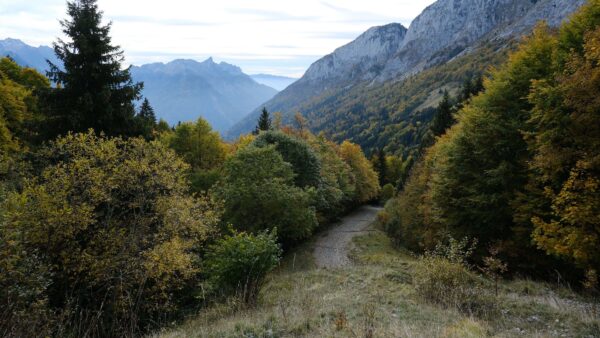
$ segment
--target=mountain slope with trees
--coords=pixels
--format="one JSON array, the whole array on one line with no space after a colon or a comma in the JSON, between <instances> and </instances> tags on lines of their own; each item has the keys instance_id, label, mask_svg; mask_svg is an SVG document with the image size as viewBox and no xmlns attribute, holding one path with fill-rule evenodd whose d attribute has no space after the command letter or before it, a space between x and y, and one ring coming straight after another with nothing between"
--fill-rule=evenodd
<instances>
[{"instance_id":1,"label":"mountain slope with trees","mask_svg":"<svg viewBox=\"0 0 600 338\"><path fill-rule=\"evenodd\" d=\"M467 1L440 0L429 7L412 23L408 30L403 28L391 33L386 26L374 28L365 34L371 33L375 35L370 41L379 41L379 48L372 47L366 50L382 50L366 60L359 58L361 51L352 59L352 66L340 70L328 60L337 60L339 50L316 62L301 79L263 105L270 111L282 112L284 121L291 123L296 113L300 111L307 119L309 128L315 132L323 131L329 136L337 140L348 138L358 143L369 151L394 142L394 148L410 146L411 140L398 142L383 129L392 129L410 138L413 134L406 124L414 116L413 129L416 122L429 122L431 118L422 112L427 108L435 106L442 96L437 91L457 89L464 80L482 73L490 66L494 65L521 35L532 30L538 20L547 20L552 27L558 25L586 1L582 0L502 1L471 0ZM251 129L260 111L256 110L230 129L227 135L232 138ZM447 75L446 66L451 63L463 69ZM363 45L364 34L347 46ZM435 72L436 68L440 72L434 77L421 74L425 71ZM435 82L424 88L423 81Z\"/></svg>"}]
</instances>

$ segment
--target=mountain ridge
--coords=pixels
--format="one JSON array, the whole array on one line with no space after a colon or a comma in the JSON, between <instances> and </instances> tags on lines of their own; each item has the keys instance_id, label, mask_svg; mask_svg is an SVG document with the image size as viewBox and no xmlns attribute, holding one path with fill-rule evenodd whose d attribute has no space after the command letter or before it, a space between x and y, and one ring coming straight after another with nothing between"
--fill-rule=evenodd
<instances>
[{"instance_id":1,"label":"mountain ridge","mask_svg":"<svg viewBox=\"0 0 600 338\"><path fill-rule=\"evenodd\" d=\"M310 113L320 120L328 120L322 110L314 111L317 107L327 106L332 109L345 105L339 99L339 95L355 87L365 88L384 87L386 83L405 80L433 66L443 64L456 57L476 50L488 41L506 41L517 39L531 31L539 20L544 19L552 26L556 26L578 8L586 2L583 0L438 0L423 11L411 24L404 34L397 34L396 39L400 41L396 50L387 57L382 57L382 62L368 63L356 62L349 67L344 68L345 76L328 76L336 65L324 69L323 65L329 65L339 49L317 61L312 65L302 78L267 102L263 104L269 111L279 111L283 113L284 121L291 121L291 115L297 112L304 114ZM227 137L231 139L251 130L261 109L256 109L243 120L237 123L227 133ZM346 46L358 43L362 36L371 30L379 27L374 27ZM320 74L312 74L316 70L320 70ZM331 125L338 121L329 121Z\"/></svg>"},{"instance_id":2,"label":"mountain ridge","mask_svg":"<svg viewBox=\"0 0 600 338\"><path fill-rule=\"evenodd\" d=\"M224 62L217 63L211 57L201 62L190 59L176 59L166 63L158 62L131 67L133 81L145 83L142 95L148 98L158 117L173 125L179 122L193 121L202 116L219 132L223 132L244 117L246 113L274 96L278 91L264 84L259 83L243 72L240 67ZM0 56L8 55L22 66L32 67L44 74L49 68L46 59L57 65L62 64L56 57L52 48L45 46L33 47L18 39L8 38L0 41Z\"/></svg>"}]
</instances>

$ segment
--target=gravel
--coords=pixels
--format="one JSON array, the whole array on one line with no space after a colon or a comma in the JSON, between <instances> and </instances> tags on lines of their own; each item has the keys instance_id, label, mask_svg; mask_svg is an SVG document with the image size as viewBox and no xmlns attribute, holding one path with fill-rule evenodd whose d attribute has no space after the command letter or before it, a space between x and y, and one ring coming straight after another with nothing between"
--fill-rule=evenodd
<instances>
[{"instance_id":1,"label":"gravel","mask_svg":"<svg viewBox=\"0 0 600 338\"><path fill-rule=\"evenodd\" d=\"M370 206L362 206L357 210L344 218L337 224L333 226L327 231L322 233L317 240L315 246L313 254L314 254L316 265L320 268L340 268L351 264L348 254L351 249L351 242L353 237L368 233L369 228L376 218L377 213L382 209Z\"/></svg>"}]
</instances>

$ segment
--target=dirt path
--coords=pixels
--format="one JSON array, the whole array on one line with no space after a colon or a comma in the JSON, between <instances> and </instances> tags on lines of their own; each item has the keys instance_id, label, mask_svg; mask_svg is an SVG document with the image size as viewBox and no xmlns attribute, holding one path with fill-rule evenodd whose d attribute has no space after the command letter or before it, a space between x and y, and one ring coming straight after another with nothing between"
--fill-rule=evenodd
<instances>
[{"instance_id":1,"label":"dirt path","mask_svg":"<svg viewBox=\"0 0 600 338\"><path fill-rule=\"evenodd\" d=\"M368 228L372 224L381 208L369 206L363 206L351 214L343 218L338 224L333 226L327 231L321 234L315 243L314 254L316 265L320 268L334 268L346 266L351 263L348 254L351 248L351 242L353 237L363 234L368 232Z\"/></svg>"}]
</instances>

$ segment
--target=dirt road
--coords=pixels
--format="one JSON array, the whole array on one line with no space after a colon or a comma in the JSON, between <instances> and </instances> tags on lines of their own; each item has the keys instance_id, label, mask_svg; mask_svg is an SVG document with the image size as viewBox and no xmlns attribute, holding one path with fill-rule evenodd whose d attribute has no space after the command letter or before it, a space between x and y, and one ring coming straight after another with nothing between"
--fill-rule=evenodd
<instances>
[{"instance_id":1,"label":"dirt road","mask_svg":"<svg viewBox=\"0 0 600 338\"><path fill-rule=\"evenodd\" d=\"M382 209L370 206L363 206L344 218L337 224L333 226L327 231L322 233L316 242L313 254L314 254L316 265L320 268L335 268L347 266L351 263L348 254L351 249L351 242L353 237L367 233L370 226L374 221L377 213Z\"/></svg>"}]
</instances>

